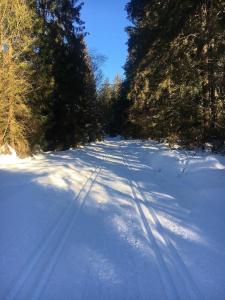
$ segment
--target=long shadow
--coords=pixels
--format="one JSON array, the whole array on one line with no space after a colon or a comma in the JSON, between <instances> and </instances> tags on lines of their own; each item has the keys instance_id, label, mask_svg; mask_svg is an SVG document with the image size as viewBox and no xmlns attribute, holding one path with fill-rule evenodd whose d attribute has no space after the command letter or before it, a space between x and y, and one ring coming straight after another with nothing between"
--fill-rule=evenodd
<instances>
[{"instance_id":1,"label":"long shadow","mask_svg":"<svg viewBox=\"0 0 225 300\"><path fill-rule=\"evenodd\" d=\"M104 182L97 182L104 190L111 201L106 203L96 211L95 205L85 206L76 225L76 229L68 241L63 253L64 259L59 261L48 281L47 289L43 295L43 299L54 299L50 291L55 291L60 299L70 299L72 294L77 299L99 299L98 291L103 299L164 299L161 283L156 274L155 255L148 243L145 235L141 229L140 221L132 205L127 204L127 194L121 190L110 186L111 178L121 178L124 182L128 179L121 157L121 150L117 147L113 148L110 142L106 145L100 143L78 151L71 151L63 153L54 153L47 155L47 160L40 168L37 174L15 170L14 172L0 171L0 179L7 178L8 182L18 188L16 194L12 188L7 197L8 189L7 184L0 186L1 200L12 198L16 199L21 198L24 192L21 188L21 176L23 177L24 187L33 186L30 195L32 209L34 216L28 217L30 207L23 213L19 210L14 212L13 217L24 217L23 230L28 226L33 227L28 236L21 230L16 231L20 240L19 250L13 250L16 244L8 245L7 249L0 251L0 263L3 267L0 276L8 280L0 280L0 299L4 291L8 288L10 280L25 262L25 258L30 250L34 251L43 233L46 232L54 218L60 202L60 198L68 200L75 195L71 186L71 180L67 180L68 190L52 190L49 196L49 188L38 185L35 181L38 177L49 175L48 170L41 172L43 166L49 168L49 162L70 172L80 168L93 168L93 166L101 166L107 173L102 174ZM170 182L175 178L165 178L161 172L157 172L147 165L145 159L150 155L160 155L158 148L148 151L148 143L134 142L125 144L121 141L122 150L131 152L132 156L128 160L134 170L136 178L142 185L143 190L150 196L154 198L154 202L144 199L143 203L147 208L151 205L157 213L171 220L179 226L194 233L199 238L192 239L181 232L164 227L164 231L174 245L181 249L186 256L185 258L188 268L193 268L199 259L202 265L198 268L193 269L194 278L203 290L206 286L205 282L210 281L210 272L214 270L215 265L219 269L221 278L225 274L222 270L223 262L217 265L222 256L211 242L211 238L203 229L197 215L193 219L193 212L191 207L186 205L189 199L189 195L185 195L177 178L177 183ZM221 279L217 283L209 285L209 296L213 296L213 289L215 285L220 295L225 295ZM218 260L215 259L215 264L208 262L207 258L214 255L218 254ZM9 275L5 274L5 262L10 262L8 266L12 268ZM6 215L3 223L2 219L1 233L6 223L10 225ZM66 258L72 256L75 261L69 263ZM40 219L35 218L35 212L38 208ZM168 264L173 264L168 255L166 259ZM62 275L65 288L61 286ZM161 244L162 250L166 249L166 245ZM210 170L212 175L218 170ZM161 196L155 197L157 192L161 193ZM22 251L27 252L25 256L21 255ZM19 202L14 208L19 209ZM205 268L208 273L203 275ZM48 215L49 221L45 222ZM194 190L190 193L194 196ZM13 259L9 256L15 255ZM2 211L1 216L6 212ZM48 200L46 205L46 195ZM87 291L82 290L86 287Z\"/></svg>"}]
</instances>

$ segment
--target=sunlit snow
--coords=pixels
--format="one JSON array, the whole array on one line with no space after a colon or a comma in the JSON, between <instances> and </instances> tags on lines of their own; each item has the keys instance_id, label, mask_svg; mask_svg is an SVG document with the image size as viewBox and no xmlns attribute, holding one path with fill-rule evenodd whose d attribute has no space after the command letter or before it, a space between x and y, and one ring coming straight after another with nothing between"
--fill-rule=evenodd
<instances>
[{"instance_id":1,"label":"sunlit snow","mask_svg":"<svg viewBox=\"0 0 225 300\"><path fill-rule=\"evenodd\" d=\"M32 300L37 299L50 300L75 299L106 300L193 299L225 300L225 157L197 151L171 150L165 145L150 141L126 141L116 138L89 145L76 150L72 150L42 154L20 160L13 151L10 155L0 155L0 299Z\"/></svg>"}]
</instances>

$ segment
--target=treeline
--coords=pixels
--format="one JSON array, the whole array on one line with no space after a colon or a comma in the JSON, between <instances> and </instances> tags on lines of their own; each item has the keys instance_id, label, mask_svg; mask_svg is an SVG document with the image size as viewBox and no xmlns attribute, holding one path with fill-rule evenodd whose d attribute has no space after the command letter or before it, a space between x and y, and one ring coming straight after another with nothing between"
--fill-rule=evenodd
<instances>
[{"instance_id":1,"label":"treeline","mask_svg":"<svg viewBox=\"0 0 225 300\"><path fill-rule=\"evenodd\" d=\"M85 35L85 29L80 17L81 4L75 0L0 0L0 147L9 145L15 149L21 154L26 154L32 151L38 145L44 150L61 150L76 146L82 143L93 141L101 137L100 111L97 102L96 85L93 64L84 41Z\"/></svg>"},{"instance_id":2,"label":"treeline","mask_svg":"<svg viewBox=\"0 0 225 300\"><path fill-rule=\"evenodd\" d=\"M165 139L172 143L177 142L181 144L192 146L199 146L209 142L218 147L224 143L225 137L225 0L166 0L162 1L152 0L131 0L127 5L127 12L132 25L127 30L129 35L128 46L129 54L125 68L126 78L123 84L122 100L124 103L124 107L128 106L124 115L128 117L123 120L123 135L141 138Z\"/></svg>"},{"instance_id":3,"label":"treeline","mask_svg":"<svg viewBox=\"0 0 225 300\"><path fill-rule=\"evenodd\" d=\"M107 81L102 82L102 76L97 63L104 61L104 57L89 53L85 43L85 28L80 16L82 5L79 0L0 0L0 148L9 145L22 154L26 154L38 147L44 150L62 150L101 138L106 134L114 136L120 134L126 137L149 138L182 144L188 146L201 146L208 142L219 148L225 140L225 0L130 0L126 7L131 26L127 28L128 36L128 56L125 68L125 77L123 81L117 76L112 84Z\"/></svg>"},{"instance_id":4,"label":"treeline","mask_svg":"<svg viewBox=\"0 0 225 300\"><path fill-rule=\"evenodd\" d=\"M102 83L98 92L98 101L101 113L101 120L102 130L105 135L115 136L123 133L124 117L123 112L125 111L125 107L122 105L124 104L121 97L123 82L119 75L116 76L111 84L107 79Z\"/></svg>"}]
</instances>

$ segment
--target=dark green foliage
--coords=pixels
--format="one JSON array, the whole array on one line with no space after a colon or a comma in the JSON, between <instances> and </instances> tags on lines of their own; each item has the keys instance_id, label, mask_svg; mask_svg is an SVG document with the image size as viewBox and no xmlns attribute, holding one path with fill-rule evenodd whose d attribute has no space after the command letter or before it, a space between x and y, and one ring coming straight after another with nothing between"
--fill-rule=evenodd
<instances>
[{"instance_id":1,"label":"dark green foliage","mask_svg":"<svg viewBox=\"0 0 225 300\"><path fill-rule=\"evenodd\" d=\"M125 118L123 114L125 110L124 103L122 96L122 81L118 75L117 75L114 80L113 84L111 84L106 80L102 85L98 92L98 97L99 105L101 109L101 121L103 130L105 134L112 136L120 135L122 133L123 125L123 121Z\"/></svg>"},{"instance_id":2,"label":"dark green foliage","mask_svg":"<svg viewBox=\"0 0 225 300\"><path fill-rule=\"evenodd\" d=\"M225 44L225 32L224 28L225 6L224 1L207 0L197 1L191 0L179 1L165 0L167 1L131 0L127 6L128 16L133 25L127 29L129 36L128 46L129 54L126 66L126 97L129 103L127 128L124 129L126 134L137 137L161 139L166 139L172 142L177 142L190 145L201 145L207 141L212 142L225 139L224 114L225 99L224 94L224 80L225 60L224 56Z\"/></svg>"},{"instance_id":3,"label":"dark green foliage","mask_svg":"<svg viewBox=\"0 0 225 300\"><path fill-rule=\"evenodd\" d=\"M84 24L80 18L81 2L74 0L38 0L26 1L18 0L13 4L8 5L7 0L0 0L3 15L1 19L5 25L9 20L12 25L11 33L8 26L2 27L4 31L0 33L0 60L1 68L0 77L2 81L0 88L0 105L1 109L0 124L0 146L7 144L15 148L20 153L27 153L33 149L41 148L47 150L62 150L101 138L100 112L97 101L96 82L94 66L87 50L84 40L85 35ZM10 50L4 50L5 41L2 37L4 32L10 39L12 35L12 41L20 41L17 48L10 44ZM8 16L3 12L7 10ZM13 54L17 51L18 55Z\"/></svg>"},{"instance_id":4,"label":"dark green foliage","mask_svg":"<svg viewBox=\"0 0 225 300\"><path fill-rule=\"evenodd\" d=\"M81 5L79 1L67 0L50 1L42 0L38 1L39 14L42 25L40 36L40 62L43 67L42 77L47 79L47 83L44 93L45 104L43 105L44 137L46 147L50 149L66 149L78 145L78 144L95 140L100 134L100 130L98 118L96 92L95 82L91 64L84 41L84 30L83 23L80 19L80 13Z\"/></svg>"},{"instance_id":5,"label":"dark green foliage","mask_svg":"<svg viewBox=\"0 0 225 300\"><path fill-rule=\"evenodd\" d=\"M82 5L79 0L38 0L10 2L6 0L0 0L1 8L8 7L8 15L2 14L2 31L0 37L0 146L8 144L14 147L21 153L27 153L38 144L44 150L66 149L101 138L103 132L110 135L122 134L129 137L162 139L187 145L202 145L208 141L220 146L225 139L225 0L167 0L163 1L153 0L131 0L127 5L128 16L132 24L127 30L129 35L128 46L128 58L125 66L126 78L123 82L117 75L113 84L106 81L102 84L102 74L99 69L99 65L105 58L94 53L90 55L84 42L85 29L80 17ZM24 26L13 26L18 23ZM9 40L6 44L5 37Z\"/></svg>"}]
</instances>

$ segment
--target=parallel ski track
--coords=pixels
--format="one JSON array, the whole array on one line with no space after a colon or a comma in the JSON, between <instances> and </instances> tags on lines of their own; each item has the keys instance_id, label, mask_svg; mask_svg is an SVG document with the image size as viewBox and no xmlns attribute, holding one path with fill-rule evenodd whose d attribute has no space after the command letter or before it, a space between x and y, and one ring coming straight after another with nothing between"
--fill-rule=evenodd
<instances>
[{"instance_id":1,"label":"parallel ski track","mask_svg":"<svg viewBox=\"0 0 225 300\"><path fill-rule=\"evenodd\" d=\"M149 243L150 248L152 248L155 254L156 260L156 264L158 273L162 286L165 297L165 298L173 300L179 299L177 291L171 276L164 259L160 249L153 234L152 230L149 224L142 208L140 202L137 192L136 193L135 188L133 180L128 177L128 181L131 189L133 201L138 213L140 216L144 227L144 231L146 232ZM128 171L129 175L131 175L131 171L127 162L127 160L123 152L122 153L122 154L124 165Z\"/></svg>"},{"instance_id":2,"label":"parallel ski track","mask_svg":"<svg viewBox=\"0 0 225 300\"><path fill-rule=\"evenodd\" d=\"M101 167L96 167L86 181L75 198L71 202L65 210L63 211L50 231L47 237L40 245L33 254L19 274L17 279L14 282L5 298L7 300L23 300L27 299L32 300L40 299L42 293L50 275L65 244L76 220L81 210L85 204L87 197L96 181L101 171ZM78 209L74 204L75 201L80 203Z\"/></svg>"},{"instance_id":3,"label":"parallel ski track","mask_svg":"<svg viewBox=\"0 0 225 300\"><path fill-rule=\"evenodd\" d=\"M200 291L193 279L186 266L183 260L167 235L165 234L163 226L158 218L154 208L150 205L153 200L148 198L145 193L138 183L130 166L126 157L123 152L123 157L125 165L129 171L131 180L129 180L132 191L134 201L137 207L149 237L149 238L153 243L154 251L160 253L157 256L159 264L158 265L161 276L162 281L168 299L175 299L175 294L177 299L191 299L200 300L204 298ZM162 249L161 251L160 247L148 221L137 194L139 194L142 201L149 204L146 208L147 208L152 218L154 226L157 230L164 242L164 243L169 251L171 261L172 261L174 269L178 275L182 283L183 291L183 295L179 295L178 290L170 271L163 256ZM168 282L170 286L168 290ZM162 271L164 272L160 271L162 266ZM166 270L165 274L161 274L165 272Z\"/></svg>"},{"instance_id":4,"label":"parallel ski track","mask_svg":"<svg viewBox=\"0 0 225 300\"><path fill-rule=\"evenodd\" d=\"M134 282L136 282L136 288L138 288L134 291L132 291L132 298L129 299L143 300L143 297L140 286L140 280L138 274L135 274L133 271L132 274L133 275L135 279ZM125 238L127 239L126 246L126 254L128 257L128 259L132 265L132 269L135 270L137 270L136 264L133 256L130 252L129 241L128 242L128 237ZM119 249L117 246L114 251L118 257L120 254ZM108 294L107 298L112 300L114 299L113 296L109 296ZM108 157L112 156L113 157L115 156L111 154L106 157ZM103 298L98 298L101 299L105 299ZM130 220L132 219L130 216ZM116 155L118 155L117 152ZM129 297L128 294L127 297Z\"/></svg>"},{"instance_id":5,"label":"parallel ski track","mask_svg":"<svg viewBox=\"0 0 225 300\"><path fill-rule=\"evenodd\" d=\"M84 283L83 286L81 299L86 299L89 292L88 287L89 281L91 277L91 273L93 265L94 258L94 254L92 251L89 256L89 260L88 265L84 279ZM110 157L110 154L105 154L107 153L103 154L103 159L106 163L107 162L109 157ZM101 210L102 210L103 205L100 201L97 206L97 211L96 213ZM96 281L98 281L99 289L100 290L102 289L101 283L97 275L95 278ZM98 300L103 299L100 291L99 295ZM104 249L106 245L106 241L104 241L103 249Z\"/></svg>"},{"instance_id":6,"label":"parallel ski track","mask_svg":"<svg viewBox=\"0 0 225 300\"><path fill-rule=\"evenodd\" d=\"M204 297L185 264L183 260L179 254L176 248L173 244L170 239L165 232L164 226L161 223L154 208L154 203L153 199L150 195L146 195L146 192L142 190L144 189L138 184L138 180L135 176L134 172L132 172L134 183L140 194L143 202L147 204L146 208L151 216L153 220L153 224L162 238L170 253L170 257L173 263L173 267L177 274L182 284L182 289L185 290L185 294L188 295L185 299L201 300L205 298ZM160 177L168 183L169 183L168 179L160 172ZM183 293L181 298L184 299ZM129 168L132 169L132 167Z\"/></svg>"},{"instance_id":7,"label":"parallel ski track","mask_svg":"<svg viewBox=\"0 0 225 300\"><path fill-rule=\"evenodd\" d=\"M20 188L25 187L31 184L31 182L24 182L20 184L15 184L11 185L10 183L10 191L6 191L8 192L7 197L7 199L2 200L4 201L8 201L8 195L12 196L15 194L16 194L18 198L18 195L24 192L24 191L25 190ZM15 243L17 235L14 233L10 236L8 237L8 241L6 245L3 246L5 247L0 248L0 257L4 255L10 248L16 247ZM25 230L21 231L21 236L25 236L26 235L30 232L29 229L23 229ZM9 189L9 186L5 184L2 188L1 186L1 192ZM78 151L82 153L85 150L81 149L77 149L76 151ZM47 164L43 167L47 168L50 166ZM60 164L54 164L54 166L60 166ZM17 188L15 193L15 187ZM18 189L19 187L19 191Z\"/></svg>"}]
</instances>

